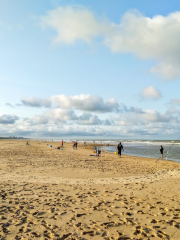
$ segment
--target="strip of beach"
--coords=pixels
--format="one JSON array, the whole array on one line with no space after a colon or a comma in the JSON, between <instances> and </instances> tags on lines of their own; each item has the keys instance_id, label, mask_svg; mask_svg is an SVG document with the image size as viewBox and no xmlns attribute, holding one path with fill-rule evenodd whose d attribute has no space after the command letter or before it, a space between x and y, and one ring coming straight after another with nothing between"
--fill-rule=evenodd
<instances>
[{"instance_id":1,"label":"strip of beach","mask_svg":"<svg viewBox=\"0 0 180 240\"><path fill-rule=\"evenodd\" d=\"M29 240L33 239L44 240L61 240L65 239L69 240L108 239L123 240L127 239L140 240L147 239L152 240L161 239L180 240L180 163L171 161L153 159L130 156L125 155L123 151L120 159L118 155L103 151L98 157L94 151L94 147L101 149L101 144L89 144L85 147L83 143L78 143L77 150L73 148L72 142L65 142L62 148L60 142L51 142L30 140L28 145L25 140L11 140L0 140L0 240Z\"/></svg>"}]
</instances>

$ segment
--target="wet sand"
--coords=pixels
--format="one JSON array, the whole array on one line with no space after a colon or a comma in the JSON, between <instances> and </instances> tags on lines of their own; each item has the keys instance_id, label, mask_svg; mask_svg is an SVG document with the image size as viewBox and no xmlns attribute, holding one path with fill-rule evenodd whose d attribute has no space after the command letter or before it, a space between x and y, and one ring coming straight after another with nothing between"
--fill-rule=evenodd
<instances>
[{"instance_id":1,"label":"wet sand","mask_svg":"<svg viewBox=\"0 0 180 240\"><path fill-rule=\"evenodd\" d=\"M29 146L24 140L0 140L0 239L97 239L180 239L180 167L179 163L171 161L152 159L128 156L122 154L121 158L114 154L103 152L101 156L97 157L89 155L95 155L94 150L94 144L89 144L84 148L83 144L79 143L77 150L73 150L72 143L64 143L64 148L58 149L56 148L62 144L55 142L29 141ZM51 143L52 148L48 147Z\"/></svg>"}]
</instances>

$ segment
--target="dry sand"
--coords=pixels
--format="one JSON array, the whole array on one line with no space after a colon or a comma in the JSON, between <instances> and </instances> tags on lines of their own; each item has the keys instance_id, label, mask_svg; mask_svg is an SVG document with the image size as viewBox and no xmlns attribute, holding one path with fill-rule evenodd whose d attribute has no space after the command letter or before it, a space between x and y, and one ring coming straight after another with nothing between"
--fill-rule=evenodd
<instances>
[{"instance_id":1,"label":"dry sand","mask_svg":"<svg viewBox=\"0 0 180 240\"><path fill-rule=\"evenodd\" d=\"M99 157L89 156L94 154L94 144L89 144L86 148L80 143L77 150L72 150L72 143L65 143L63 150L55 149L61 144L56 142L49 143L40 141L30 141L28 146L25 140L0 140L0 239L29 239L58 239L140 239L165 239L180 240L180 167L179 163L154 159L127 156L123 155L121 159L117 155L105 152ZM51 149L48 144L52 145Z\"/></svg>"}]
</instances>

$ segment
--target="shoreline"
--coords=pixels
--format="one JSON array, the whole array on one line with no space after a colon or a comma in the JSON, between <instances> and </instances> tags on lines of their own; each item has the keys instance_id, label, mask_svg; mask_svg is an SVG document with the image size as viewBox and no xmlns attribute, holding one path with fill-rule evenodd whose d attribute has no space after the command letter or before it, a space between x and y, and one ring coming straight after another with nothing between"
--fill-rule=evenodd
<instances>
[{"instance_id":1,"label":"shoreline","mask_svg":"<svg viewBox=\"0 0 180 240\"><path fill-rule=\"evenodd\" d=\"M149 158L147 159L156 159L157 161L162 160L167 161L171 161L180 163L180 159L170 158L166 159L167 155L166 157L166 153L165 151L164 158L162 159L159 157L154 157L156 156L152 157L146 155L140 154L136 154L126 153L122 155L126 155L132 157ZM111 149L110 151L106 150L109 152L113 154L113 152ZM112 147L114 147L112 146L117 147L114 145L108 145Z\"/></svg>"}]
</instances>

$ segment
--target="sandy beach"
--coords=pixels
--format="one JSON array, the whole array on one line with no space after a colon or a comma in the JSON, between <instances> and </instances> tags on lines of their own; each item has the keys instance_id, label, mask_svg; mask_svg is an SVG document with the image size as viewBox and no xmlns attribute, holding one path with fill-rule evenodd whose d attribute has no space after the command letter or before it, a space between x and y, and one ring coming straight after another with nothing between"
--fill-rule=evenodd
<instances>
[{"instance_id":1,"label":"sandy beach","mask_svg":"<svg viewBox=\"0 0 180 240\"><path fill-rule=\"evenodd\" d=\"M63 148L57 149L61 144L57 142L30 141L28 146L25 140L0 140L0 239L4 240L23 239L43 239L99 239L139 239L163 239L180 240L180 164L172 161L161 160L127 156L122 153L121 159L115 154L104 152L98 157L94 156L94 144L88 144L85 148L83 143L78 144L77 150L73 150L72 143L65 143Z\"/></svg>"}]
</instances>

